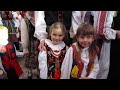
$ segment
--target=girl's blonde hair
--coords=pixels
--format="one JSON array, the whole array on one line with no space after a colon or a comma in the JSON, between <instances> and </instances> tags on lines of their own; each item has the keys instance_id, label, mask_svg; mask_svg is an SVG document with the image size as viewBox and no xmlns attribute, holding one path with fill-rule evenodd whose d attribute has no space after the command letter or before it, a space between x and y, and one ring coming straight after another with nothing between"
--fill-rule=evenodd
<instances>
[{"instance_id":1,"label":"girl's blonde hair","mask_svg":"<svg viewBox=\"0 0 120 90\"><path fill-rule=\"evenodd\" d=\"M49 32L49 39L51 34L51 33L53 29L59 29L60 28L65 36L66 30L66 29L65 25L60 22L56 22L54 23L50 26L49 30L48 34Z\"/></svg>"}]
</instances>

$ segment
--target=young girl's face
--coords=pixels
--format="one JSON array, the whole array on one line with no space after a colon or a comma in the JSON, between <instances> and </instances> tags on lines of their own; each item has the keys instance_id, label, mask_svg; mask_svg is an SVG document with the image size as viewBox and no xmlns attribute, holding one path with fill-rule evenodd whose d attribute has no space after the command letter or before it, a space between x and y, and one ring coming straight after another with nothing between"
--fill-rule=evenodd
<instances>
[{"instance_id":1,"label":"young girl's face","mask_svg":"<svg viewBox=\"0 0 120 90\"><path fill-rule=\"evenodd\" d=\"M94 36L92 35L85 35L87 36L80 35L77 39L77 40L82 47L85 48L90 46L94 40Z\"/></svg>"},{"instance_id":2,"label":"young girl's face","mask_svg":"<svg viewBox=\"0 0 120 90\"><path fill-rule=\"evenodd\" d=\"M53 28L50 34L52 42L52 43L56 45L57 44L58 44L63 40L64 36L63 31L59 28L57 29Z\"/></svg>"}]
</instances>

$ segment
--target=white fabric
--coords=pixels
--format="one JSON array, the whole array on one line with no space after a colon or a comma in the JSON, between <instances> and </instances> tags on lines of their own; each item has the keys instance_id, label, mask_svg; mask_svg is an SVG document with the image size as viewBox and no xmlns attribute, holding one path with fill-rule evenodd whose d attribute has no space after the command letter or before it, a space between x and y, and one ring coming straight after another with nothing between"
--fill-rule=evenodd
<instances>
[{"instance_id":1,"label":"white fabric","mask_svg":"<svg viewBox=\"0 0 120 90\"><path fill-rule=\"evenodd\" d=\"M49 47L53 50L60 50L64 48L65 46L65 44L62 40L60 44L56 45L52 44L52 41L48 39L46 39L45 42L48 46Z\"/></svg>"},{"instance_id":2,"label":"white fabric","mask_svg":"<svg viewBox=\"0 0 120 90\"><path fill-rule=\"evenodd\" d=\"M110 56L110 42L106 43L108 42L103 42L102 49L99 61L100 65L100 71L97 77L97 79L107 79L108 74L109 70ZM111 40L111 39L115 39L116 37L116 31L112 29L111 28L112 23L114 15L114 11L107 11L107 17L104 25L103 34L105 35L106 39ZM72 25L74 33L75 35L76 33L76 31L80 24L83 23L83 19L85 14L84 15L85 11L73 11L72 20ZM95 30L97 30L99 21L99 18L101 11L91 11L94 18L93 17L94 21L93 27L94 25ZM99 32L97 31L96 31L97 33Z\"/></svg>"},{"instance_id":3,"label":"white fabric","mask_svg":"<svg viewBox=\"0 0 120 90\"><path fill-rule=\"evenodd\" d=\"M16 12L13 12L14 16L13 19L14 17L15 23L16 21L15 27L20 27L20 23L22 19L21 15Z\"/></svg>"},{"instance_id":4,"label":"white fabric","mask_svg":"<svg viewBox=\"0 0 120 90\"><path fill-rule=\"evenodd\" d=\"M111 26L113 19L114 14L112 13L115 11L108 11L108 14L104 27L105 25L104 29L104 33L107 39L115 39L116 37L116 30L115 32L112 28L111 30ZM72 14L72 25L74 33L75 35L77 31L77 29L82 23L84 23L84 18L86 11L73 11ZM94 20L94 27L96 30L96 27L98 23L99 19L98 21L99 17L100 11L91 11L91 14L95 17L93 18Z\"/></svg>"},{"instance_id":5,"label":"white fabric","mask_svg":"<svg viewBox=\"0 0 120 90\"><path fill-rule=\"evenodd\" d=\"M75 35L77 31L77 29L82 23L84 23L84 18L87 11L73 11L72 14L72 27ZM91 15L94 15L95 12L93 11L91 11Z\"/></svg>"},{"instance_id":6,"label":"white fabric","mask_svg":"<svg viewBox=\"0 0 120 90\"><path fill-rule=\"evenodd\" d=\"M47 55L46 51L40 51L38 57L39 66L40 72L40 78L43 79L47 79L47 74L48 70L47 63ZM62 50L65 46L65 43L63 41L59 44L58 45L54 45L51 43L53 42L48 39L45 39L45 42L48 46L49 47L53 50L58 50L59 52L59 53L55 53L54 51L54 53L58 55L59 54L60 54L61 48Z\"/></svg>"},{"instance_id":7,"label":"white fabric","mask_svg":"<svg viewBox=\"0 0 120 90\"><path fill-rule=\"evenodd\" d=\"M16 11L14 11L12 12L13 16L13 20L15 23L15 28L16 26L18 31L18 28L20 28L20 26L22 18L20 14ZM20 34L17 30L16 37L17 36L18 39L20 36Z\"/></svg>"},{"instance_id":8,"label":"white fabric","mask_svg":"<svg viewBox=\"0 0 120 90\"><path fill-rule=\"evenodd\" d=\"M0 25L3 25L1 15L0 16Z\"/></svg>"},{"instance_id":9,"label":"white fabric","mask_svg":"<svg viewBox=\"0 0 120 90\"><path fill-rule=\"evenodd\" d=\"M8 44L8 40L1 40L0 43L0 45L7 45Z\"/></svg>"},{"instance_id":10,"label":"white fabric","mask_svg":"<svg viewBox=\"0 0 120 90\"><path fill-rule=\"evenodd\" d=\"M116 31L111 28L111 27L113 20L113 11L107 11L107 15L106 20L104 26L103 32L106 38L106 39L110 40L111 39L115 39L116 37ZM99 21L99 18L101 11L95 11L94 15L93 13L94 17L94 28L97 30ZM95 32L99 33L98 32L98 31Z\"/></svg>"},{"instance_id":11,"label":"white fabric","mask_svg":"<svg viewBox=\"0 0 120 90\"><path fill-rule=\"evenodd\" d=\"M46 27L46 23L44 17L45 19L44 11L35 11L35 30L34 37L38 38L40 40L48 38L47 37Z\"/></svg>"},{"instance_id":12,"label":"white fabric","mask_svg":"<svg viewBox=\"0 0 120 90\"><path fill-rule=\"evenodd\" d=\"M108 74L109 70L110 62L110 47L111 43L108 43L104 41L102 47L101 51L100 56L99 62L100 68L99 72L97 76L97 79L107 79Z\"/></svg>"},{"instance_id":13,"label":"white fabric","mask_svg":"<svg viewBox=\"0 0 120 90\"><path fill-rule=\"evenodd\" d=\"M106 42L104 41L102 45L102 49L101 50L99 62L100 66L100 70L98 74L97 79L107 79L108 74L109 70L110 58L110 42ZM117 38L116 37L116 30L115 32L112 28L111 30L111 26L113 21L113 11L107 11L108 15L107 14L106 20L104 26L103 32L107 40L108 39L109 40ZM94 22L94 27L98 25L96 25L97 23L98 22L100 21L96 19L100 18L96 16L100 16L98 15L102 12L96 11L95 17L97 18L94 18L94 19L96 23L95 24Z\"/></svg>"},{"instance_id":14,"label":"white fabric","mask_svg":"<svg viewBox=\"0 0 120 90\"><path fill-rule=\"evenodd\" d=\"M8 43L8 30L5 26L1 31L0 29L0 44L3 45L7 45Z\"/></svg>"},{"instance_id":15,"label":"white fabric","mask_svg":"<svg viewBox=\"0 0 120 90\"><path fill-rule=\"evenodd\" d=\"M1 57L0 58L0 67L5 73L5 71L2 64Z\"/></svg>"},{"instance_id":16,"label":"white fabric","mask_svg":"<svg viewBox=\"0 0 120 90\"><path fill-rule=\"evenodd\" d=\"M20 29L21 31L21 42L23 49L23 53L28 53L29 51L28 50L29 38L27 25L24 19L22 17Z\"/></svg>"},{"instance_id":17,"label":"white fabric","mask_svg":"<svg viewBox=\"0 0 120 90\"><path fill-rule=\"evenodd\" d=\"M70 47L67 52L62 64L61 69L61 79L70 79L70 75L72 67L73 59L73 49L74 48ZM82 48L81 59L84 64L83 70L82 71L81 78L85 78L87 73L86 69L87 71L87 67L89 62L89 51L88 50L89 48L88 47L83 49ZM98 59L96 55L96 57L94 62L94 66L90 73L88 77L91 78L95 79L98 73L99 69ZM75 44L76 46L76 43Z\"/></svg>"},{"instance_id":18,"label":"white fabric","mask_svg":"<svg viewBox=\"0 0 120 90\"><path fill-rule=\"evenodd\" d=\"M73 11L72 14L72 27L75 35L77 31L77 29L79 26L79 24L80 26L82 22L83 24L82 17L82 13L81 12L83 11Z\"/></svg>"},{"instance_id":19,"label":"white fabric","mask_svg":"<svg viewBox=\"0 0 120 90\"><path fill-rule=\"evenodd\" d=\"M46 51L42 51L42 53L40 50L38 57L39 66L40 74L40 78L43 79L47 79L47 75L48 71L47 68L47 55Z\"/></svg>"},{"instance_id":20,"label":"white fabric","mask_svg":"<svg viewBox=\"0 0 120 90\"><path fill-rule=\"evenodd\" d=\"M18 24L19 21L15 18L19 16L18 15L16 11L12 11L13 19L14 24L15 22L15 26L13 27L19 27L19 22Z\"/></svg>"}]
</instances>

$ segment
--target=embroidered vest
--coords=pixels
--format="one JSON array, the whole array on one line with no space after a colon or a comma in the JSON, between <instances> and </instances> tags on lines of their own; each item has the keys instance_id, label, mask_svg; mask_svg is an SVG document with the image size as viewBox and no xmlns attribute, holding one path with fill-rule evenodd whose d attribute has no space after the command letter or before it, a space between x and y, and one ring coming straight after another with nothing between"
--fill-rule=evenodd
<instances>
[{"instance_id":1,"label":"embroidered vest","mask_svg":"<svg viewBox=\"0 0 120 90\"><path fill-rule=\"evenodd\" d=\"M72 68L70 76L71 79L77 79L81 78L82 71L84 67L84 64L81 59L80 54L76 49L76 46L74 45L72 45L73 51L73 61ZM93 56L90 54L89 55L90 59L87 67L88 67L86 71L87 71L86 78L90 73L91 69L93 68L94 58L96 55L95 53Z\"/></svg>"},{"instance_id":2,"label":"embroidered vest","mask_svg":"<svg viewBox=\"0 0 120 90\"><path fill-rule=\"evenodd\" d=\"M47 51L47 58L48 72L48 78L53 79L60 79L60 71L61 65L65 56L66 50L66 46L61 50L59 55L57 55L53 52L59 52L57 51L53 51L50 47L46 46L47 48L46 47Z\"/></svg>"}]
</instances>

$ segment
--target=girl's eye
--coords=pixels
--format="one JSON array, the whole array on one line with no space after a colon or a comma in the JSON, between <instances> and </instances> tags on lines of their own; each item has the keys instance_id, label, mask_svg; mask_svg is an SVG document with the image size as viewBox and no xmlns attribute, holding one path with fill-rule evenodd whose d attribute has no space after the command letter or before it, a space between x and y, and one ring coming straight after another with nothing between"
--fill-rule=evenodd
<instances>
[{"instance_id":1,"label":"girl's eye","mask_svg":"<svg viewBox=\"0 0 120 90\"><path fill-rule=\"evenodd\" d=\"M64 35L59 35L59 37L60 37Z\"/></svg>"},{"instance_id":2,"label":"girl's eye","mask_svg":"<svg viewBox=\"0 0 120 90\"><path fill-rule=\"evenodd\" d=\"M89 36L87 36L88 39L92 37L90 34Z\"/></svg>"},{"instance_id":3,"label":"girl's eye","mask_svg":"<svg viewBox=\"0 0 120 90\"><path fill-rule=\"evenodd\" d=\"M56 34L52 34L55 36L56 36Z\"/></svg>"},{"instance_id":4,"label":"girl's eye","mask_svg":"<svg viewBox=\"0 0 120 90\"><path fill-rule=\"evenodd\" d=\"M81 36L79 37L83 39L84 37L85 36Z\"/></svg>"},{"instance_id":5,"label":"girl's eye","mask_svg":"<svg viewBox=\"0 0 120 90\"><path fill-rule=\"evenodd\" d=\"M88 40L90 37L91 36L87 36Z\"/></svg>"}]
</instances>

